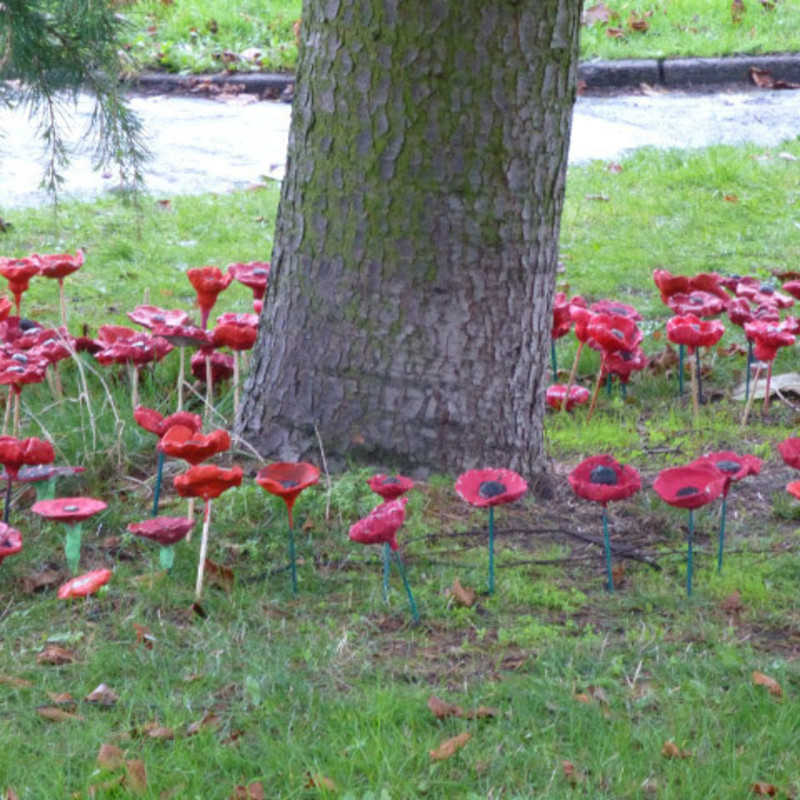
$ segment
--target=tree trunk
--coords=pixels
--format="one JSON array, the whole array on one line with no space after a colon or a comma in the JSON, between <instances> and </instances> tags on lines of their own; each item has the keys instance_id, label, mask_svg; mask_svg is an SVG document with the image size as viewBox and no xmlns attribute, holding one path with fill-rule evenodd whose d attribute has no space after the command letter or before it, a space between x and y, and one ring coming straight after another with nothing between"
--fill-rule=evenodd
<instances>
[{"instance_id":1,"label":"tree trunk","mask_svg":"<svg viewBox=\"0 0 800 800\"><path fill-rule=\"evenodd\" d=\"M318 449L316 427L329 456L360 455L397 465L453 470L478 466L507 466L529 474L543 468L542 419L551 327L551 308L577 63L580 0L306 0L287 166L276 226L270 283L237 431L265 455L286 459L313 458Z\"/></svg>"}]
</instances>

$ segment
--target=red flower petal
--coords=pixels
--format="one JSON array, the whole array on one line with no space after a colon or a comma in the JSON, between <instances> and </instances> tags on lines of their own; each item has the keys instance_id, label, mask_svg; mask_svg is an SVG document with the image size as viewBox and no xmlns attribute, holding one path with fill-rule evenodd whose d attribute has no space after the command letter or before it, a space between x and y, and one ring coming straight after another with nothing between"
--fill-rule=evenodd
<instances>
[{"instance_id":1,"label":"red flower petal","mask_svg":"<svg viewBox=\"0 0 800 800\"><path fill-rule=\"evenodd\" d=\"M568 476L569 483L576 494L585 499L603 504L627 498L636 492L641 488L641 479L639 474L632 466L619 464L612 456L604 454L590 457L581 462Z\"/></svg>"},{"instance_id":2,"label":"red flower petal","mask_svg":"<svg viewBox=\"0 0 800 800\"><path fill-rule=\"evenodd\" d=\"M408 501L408 497L400 497L380 504L372 510L368 515L352 525L349 530L349 538L354 541L366 544L372 544L389 543L391 550L397 550L396 533L403 523L405 516L405 507Z\"/></svg>"},{"instance_id":3,"label":"red flower petal","mask_svg":"<svg viewBox=\"0 0 800 800\"><path fill-rule=\"evenodd\" d=\"M485 507L508 503L517 500L527 489L527 483L521 476L511 470L500 468L498 469L478 469L468 471L459 476L455 484L455 490L465 501L477 507Z\"/></svg>"}]
</instances>

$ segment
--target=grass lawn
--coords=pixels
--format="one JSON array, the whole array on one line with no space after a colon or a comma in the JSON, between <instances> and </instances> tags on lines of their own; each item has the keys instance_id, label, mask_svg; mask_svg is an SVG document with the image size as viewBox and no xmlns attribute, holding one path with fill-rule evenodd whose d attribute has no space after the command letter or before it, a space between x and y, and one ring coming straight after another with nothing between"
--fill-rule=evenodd
<instances>
[{"instance_id":1,"label":"grass lawn","mask_svg":"<svg viewBox=\"0 0 800 800\"><path fill-rule=\"evenodd\" d=\"M252 70L293 70L298 53L294 25L302 17L300 0L244 0L234 4L219 0L179 0L167 4L161 0L136 0L120 9L131 25L123 40L134 69L159 69L193 73ZM658 0L646 4L638 0L612 0L594 3L589 0L586 4L587 16L581 35L581 59L658 58L672 56L714 56L742 53L794 52L800 50L800 0L781 0L745 3L745 11L738 22L731 17L730 3L713 0Z\"/></svg>"},{"instance_id":2,"label":"grass lawn","mask_svg":"<svg viewBox=\"0 0 800 800\"><path fill-rule=\"evenodd\" d=\"M0 566L0 791L19 798L442 798L726 798L800 794L800 763L797 758L800 636L798 505L783 489L793 476L774 448L797 427L798 407L790 395L740 428L741 405L730 398L744 371L744 358L717 350L705 356L707 404L695 428L689 401L676 396L674 367L634 376L626 396L604 394L590 423L584 411L549 415L546 427L554 484L497 511L497 591L487 595L486 513L472 510L453 493L453 476L424 476L412 493L399 541L423 623L413 627L400 578L393 572L388 606L381 600L380 551L350 543L347 528L377 502L365 483L372 470L360 464L301 494L296 506L300 591L290 592L285 509L251 479L261 463L243 446L228 459L245 467L244 483L214 501L209 557L224 569L209 579L200 615L191 609L199 536L177 545L173 574L159 572L157 549L125 532L127 523L148 517L152 498L156 438L133 423L126 376L86 363L92 410L77 402L76 369L68 362L62 371L66 399L57 406L45 384L24 387L22 436L51 436L58 463L86 466L85 474L59 480L58 495L87 494L107 500L109 509L85 524L81 568L109 567L115 572L105 592L86 600L60 601L54 588L64 580L63 528L30 514L33 489L15 489L11 523L22 531L25 548ZM657 266L684 275L708 270L761 276L798 267L800 140L773 149L717 147L692 153L641 151L612 170L600 162L570 170L562 237L562 288L592 300L608 296L635 304L646 318L644 347L651 357L663 352L667 316L650 275ZM146 197L139 211L112 199L39 211L0 211L12 226L0 239L5 256L86 248L86 264L65 280L72 333L125 321L125 312L140 302L190 309L195 294L181 273L191 266L268 258L278 192L267 190L174 199L166 206ZM716 574L718 503L697 512L695 592L685 596L686 515L662 503L649 487L658 470L725 447L763 457L764 469L731 489L724 570ZM564 476L583 456L607 451L641 470L645 490L609 508L612 543L634 557L616 553L617 592L605 592L600 508L573 496ZM177 366L173 354L141 379L142 403L168 413ZM55 282L35 278L23 299L23 314L54 323L58 312ZM219 297L219 310L249 311L250 291L235 283ZM185 501L166 489L160 513L184 515ZM568 367L576 348L572 333L557 344L561 368ZM478 593L475 605L462 607L452 589L455 580ZM429 709L432 695L463 710L440 718ZM232 398L221 394L214 425L228 426ZM103 704L84 699L103 682L117 695ZM589 387L598 362L586 354L578 378ZM784 348L775 372L794 369L796 350ZM740 329L729 326L721 345L744 342ZM166 486L183 467L168 460ZM450 757L430 756L452 738Z\"/></svg>"}]
</instances>

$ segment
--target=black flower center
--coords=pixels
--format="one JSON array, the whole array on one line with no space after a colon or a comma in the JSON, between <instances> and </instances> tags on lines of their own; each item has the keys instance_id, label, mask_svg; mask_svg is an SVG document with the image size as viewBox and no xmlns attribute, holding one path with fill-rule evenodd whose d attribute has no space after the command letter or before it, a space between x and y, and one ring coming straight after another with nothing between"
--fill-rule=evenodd
<instances>
[{"instance_id":1,"label":"black flower center","mask_svg":"<svg viewBox=\"0 0 800 800\"><path fill-rule=\"evenodd\" d=\"M259 276L266 275L267 271L261 268L257 268L252 271L253 276L254 275Z\"/></svg>"},{"instance_id":2,"label":"black flower center","mask_svg":"<svg viewBox=\"0 0 800 800\"><path fill-rule=\"evenodd\" d=\"M12 355L12 359L21 363L27 363L28 359L24 354L18 353L14 353L16 354Z\"/></svg>"},{"instance_id":3,"label":"black flower center","mask_svg":"<svg viewBox=\"0 0 800 800\"><path fill-rule=\"evenodd\" d=\"M164 316L160 314L155 314L157 315L153 315L152 320L155 322L161 323L165 322L165 318Z\"/></svg>"},{"instance_id":4,"label":"black flower center","mask_svg":"<svg viewBox=\"0 0 800 800\"><path fill-rule=\"evenodd\" d=\"M689 298L689 302L692 304L697 305L702 305L704 301L702 297L694 296L693 296Z\"/></svg>"},{"instance_id":5,"label":"black flower center","mask_svg":"<svg viewBox=\"0 0 800 800\"><path fill-rule=\"evenodd\" d=\"M621 359L626 362L630 361L633 357L633 353L630 351L622 351L620 354Z\"/></svg>"},{"instance_id":6,"label":"black flower center","mask_svg":"<svg viewBox=\"0 0 800 800\"><path fill-rule=\"evenodd\" d=\"M298 485L298 481L286 480L280 480L279 482L283 488L293 488Z\"/></svg>"},{"instance_id":7,"label":"black flower center","mask_svg":"<svg viewBox=\"0 0 800 800\"><path fill-rule=\"evenodd\" d=\"M624 339L624 335L623 332L617 329L611 329L610 333L616 338L619 339Z\"/></svg>"},{"instance_id":8,"label":"black flower center","mask_svg":"<svg viewBox=\"0 0 800 800\"><path fill-rule=\"evenodd\" d=\"M481 497L489 499L501 495L506 491L506 487L502 482L494 480L482 482L479 487L478 493Z\"/></svg>"},{"instance_id":9,"label":"black flower center","mask_svg":"<svg viewBox=\"0 0 800 800\"><path fill-rule=\"evenodd\" d=\"M79 510L79 506L77 505L66 505L62 507L62 510L68 512L75 512Z\"/></svg>"},{"instance_id":10,"label":"black flower center","mask_svg":"<svg viewBox=\"0 0 800 800\"><path fill-rule=\"evenodd\" d=\"M717 468L724 472L735 473L741 468L741 464L739 462L732 460L722 460L716 462Z\"/></svg>"},{"instance_id":11,"label":"black flower center","mask_svg":"<svg viewBox=\"0 0 800 800\"><path fill-rule=\"evenodd\" d=\"M625 308L618 306L614 306L610 308L610 312L616 314L625 316L628 312Z\"/></svg>"},{"instance_id":12,"label":"black flower center","mask_svg":"<svg viewBox=\"0 0 800 800\"><path fill-rule=\"evenodd\" d=\"M759 291L764 294L771 294L775 292L775 287L770 284L764 283L759 286Z\"/></svg>"},{"instance_id":13,"label":"black flower center","mask_svg":"<svg viewBox=\"0 0 800 800\"><path fill-rule=\"evenodd\" d=\"M608 485L612 486L618 484L618 475L614 469L605 465L597 465L590 471L590 482L594 484Z\"/></svg>"},{"instance_id":14,"label":"black flower center","mask_svg":"<svg viewBox=\"0 0 800 800\"><path fill-rule=\"evenodd\" d=\"M679 489L676 493L676 497L682 497L696 494L700 492L699 488L692 486L686 486Z\"/></svg>"},{"instance_id":15,"label":"black flower center","mask_svg":"<svg viewBox=\"0 0 800 800\"><path fill-rule=\"evenodd\" d=\"M399 479L395 476L391 476L384 478L382 484L385 485L399 484Z\"/></svg>"}]
</instances>

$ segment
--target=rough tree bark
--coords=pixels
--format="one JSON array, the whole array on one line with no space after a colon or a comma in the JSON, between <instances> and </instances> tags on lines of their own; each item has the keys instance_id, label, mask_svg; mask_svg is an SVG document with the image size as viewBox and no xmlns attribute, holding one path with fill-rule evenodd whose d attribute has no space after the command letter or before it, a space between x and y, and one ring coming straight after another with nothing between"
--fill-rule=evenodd
<instances>
[{"instance_id":1,"label":"rough tree bark","mask_svg":"<svg viewBox=\"0 0 800 800\"><path fill-rule=\"evenodd\" d=\"M287 166L276 226L270 282L237 432L271 458L313 457L318 448L315 425L329 454L352 453L395 463L454 470L476 466L509 466L529 475L543 467L542 417L558 239L575 84L580 0L306 0Z\"/></svg>"}]
</instances>

